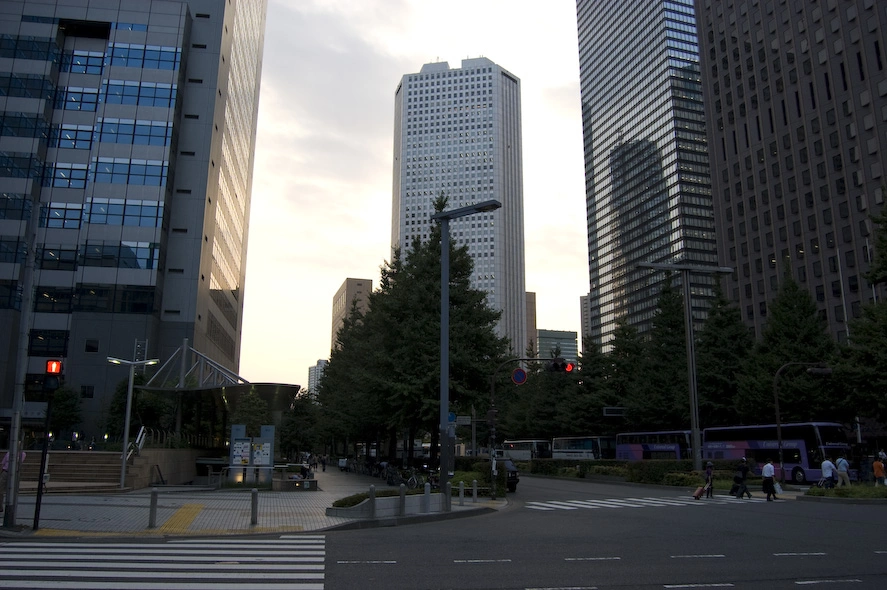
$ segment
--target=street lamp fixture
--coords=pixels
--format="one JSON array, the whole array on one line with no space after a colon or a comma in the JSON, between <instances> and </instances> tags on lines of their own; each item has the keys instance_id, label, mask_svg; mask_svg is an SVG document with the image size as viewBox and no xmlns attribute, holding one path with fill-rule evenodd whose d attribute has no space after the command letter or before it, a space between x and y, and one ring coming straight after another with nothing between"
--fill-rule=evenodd
<instances>
[{"instance_id":1,"label":"street lamp fixture","mask_svg":"<svg viewBox=\"0 0 887 590\"><path fill-rule=\"evenodd\" d=\"M458 218L478 213L490 212L502 207L502 203L497 200L488 200L476 204L434 214L431 219L440 221L441 229L441 315L440 340L441 356L440 379L440 484L441 492L446 494L451 458L451 448L449 442L449 285L450 266L449 245L449 221Z\"/></svg>"},{"instance_id":2,"label":"street lamp fixture","mask_svg":"<svg viewBox=\"0 0 887 590\"><path fill-rule=\"evenodd\" d=\"M686 344L688 371L688 380L690 407L691 430L694 470L702 471L702 463L701 435L700 431L695 359L695 342L692 311L692 300L690 284L690 273L707 274L731 274L734 270L729 267L716 267L687 264L654 263L640 262L635 265L639 268L646 268L681 272L685 321Z\"/></svg>"},{"instance_id":3,"label":"street lamp fixture","mask_svg":"<svg viewBox=\"0 0 887 590\"><path fill-rule=\"evenodd\" d=\"M143 366L154 365L159 363L159 359L152 359L139 361L122 359L114 357L107 357L107 361L112 364L129 366L129 374L125 415L121 463L120 486L121 490L125 488L125 482L127 455L129 444L129 439L130 419L133 393L135 366Z\"/></svg>"},{"instance_id":4,"label":"street lamp fixture","mask_svg":"<svg viewBox=\"0 0 887 590\"><path fill-rule=\"evenodd\" d=\"M779 404L778 390L777 386L779 377L783 370L791 366L807 366L806 372L809 374L826 376L832 374L832 369L820 362L789 362L782 365L775 373L773 383L774 405L775 417L777 432L778 458L780 469L780 480L783 485L785 483L784 460L782 432Z\"/></svg>"}]
</instances>

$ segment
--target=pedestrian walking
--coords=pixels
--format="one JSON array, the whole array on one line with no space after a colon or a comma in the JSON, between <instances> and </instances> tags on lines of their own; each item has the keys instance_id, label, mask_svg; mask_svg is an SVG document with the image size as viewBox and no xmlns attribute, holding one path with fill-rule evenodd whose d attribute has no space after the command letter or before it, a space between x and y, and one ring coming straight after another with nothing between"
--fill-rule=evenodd
<instances>
[{"instance_id":1,"label":"pedestrian walking","mask_svg":"<svg viewBox=\"0 0 887 590\"><path fill-rule=\"evenodd\" d=\"M750 499L753 497L748 489L746 482L749 470L746 458L743 456L734 474L734 487L736 490L735 499L742 499L745 495Z\"/></svg>"},{"instance_id":2,"label":"pedestrian walking","mask_svg":"<svg viewBox=\"0 0 887 590\"><path fill-rule=\"evenodd\" d=\"M837 469L834 463L827 457L826 457L821 464L821 468L823 481L823 487L830 489L834 487L836 482L836 473Z\"/></svg>"},{"instance_id":3,"label":"pedestrian walking","mask_svg":"<svg viewBox=\"0 0 887 590\"><path fill-rule=\"evenodd\" d=\"M8 483L8 473L10 458L9 452L7 450L0 463L0 513L5 509L6 497L6 491ZM21 452L19 465L24 462L26 455L25 451L23 449Z\"/></svg>"},{"instance_id":4,"label":"pedestrian walking","mask_svg":"<svg viewBox=\"0 0 887 590\"><path fill-rule=\"evenodd\" d=\"M838 485L843 486L850 486L851 484L849 474L849 464L844 454L841 454L836 463L836 472L838 480Z\"/></svg>"},{"instance_id":5,"label":"pedestrian walking","mask_svg":"<svg viewBox=\"0 0 887 590\"><path fill-rule=\"evenodd\" d=\"M767 501L777 500L778 498L776 494L775 483L775 469L772 462L772 459L768 458L762 469L762 489L766 496Z\"/></svg>"},{"instance_id":6,"label":"pedestrian walking","mask_svg":"<svg viewBox=\"0 0 887 590\"><path fill-rule=\"evenodd\" d=\"M875 486L881 485L885 485L885 467L884 463L880 457L876 457L873 463L873 473L875 481Z\"/></svg>"},{"instance_id":7,"label":"pedestrian walking","mask_svg":"<svg viewBox=\"0 0 887 590\"><path fill-rule=\"evenodd\" d=\"M713 498L713 467L714 467L712 462L707 462L706 466L705 477L705 494L707 498Z\"/></svg>"},{"instance_id":8,"label":"pedestrian walking","mask_svg":"<svg viewBox=\"0 0 887 590\"><path fill-rule=\"evenodd\" d=\"M327 456L325 455L324 454L321 458L322 471L325 472L326 470L327 460Z\"/></svg>"}]
</instances>

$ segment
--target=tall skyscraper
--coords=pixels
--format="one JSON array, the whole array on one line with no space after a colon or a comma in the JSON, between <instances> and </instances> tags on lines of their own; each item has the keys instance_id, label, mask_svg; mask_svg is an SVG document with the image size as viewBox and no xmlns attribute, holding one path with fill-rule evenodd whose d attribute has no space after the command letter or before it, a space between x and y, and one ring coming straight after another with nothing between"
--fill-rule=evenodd
<instances>
[{"instance_id":1,"label":"tall skyscraper","mask_svg":"<svg viewBox=\"0 0 887 590\"><path fill-rule=\"evenodd\" d=\"M126 359L167 358L187 339L190 345L234 373L239 367L246 252L266 7L266 0L174 0L141 2L122 0L5 0L0 7L0 147L2 186L0 204L0 323L8 334L24 334L0 341L1 406L9 417L15 382L40 383L46 358L64 359L64 384L81 394L84 434L97 437L122 370L108 365L108 355Z\"/></svg>"},{"instance_id":2,"label":"tall skyscraper","mask_svg":"<svg viewBox=\"0 0 887 590\"><path fill-rule=\"evenodd\" d=\"M846 339L848 318L859 316L861 305L886 294L868 284L863 275L869 270L873 243L871 216L883 208L887 141L887 41L887 4L873 0L849 0L822 2L750 1L697 1L707 120L712 158L712 179L721 262L737 270L725 285L727 296L738 302L744 320L760 335L769 307L786 272L812 294L834 337Z\"/></svg>"},{"instance_id":3,"label":"tall skyscraper","mask_svg":"<svg viewBox=\"0 0 887 590\"><path fill-rule=\"evenodd\" d=\"M461 69L450 69L446 62L425 64L418 73L405 75L395 91L395 113L392 228L392 248L401 247L406 250L413 239L428 240L430 233L433 202L441 193L449 198L448 208L452 209L491 199L498 199L504 205L499 210L467 216L450 222L450 239L458 246L466 245L474 262L472 286L488 293L490 306L503 312L499 325L499 335L510 338L514 352L523 353L527 346L523 204L520 80L511 73L486 58L463 59Z\"/></svg>"},{"instance_id":4,"label":"tall skyscraper","mask_svg":"<svg viewBox=\"0 0 887 590\"><path fill-rule=\"evenodd\" d=\"M586 198L590 287L587 299L588 333L582 333L606 348L618 320L624 317L642 333L650 329L665 272L636 268L639 262L712 266L717 264L693 2L689 0L639 0L629 3L612 0L577 0L577 9L586 183ZM694 319L703 320L715 279L713 275L693 274L691 280ZM674 285L679 289L681 277L675 272Z\"/></svg>"},{"instance_id":5,"label":"tall skyscraper","mask_svg":"<svg viewBox=\"0 0 887 590\"><path fill-rule=\"evenodd\" d=\"M574 362L578 361L578 352L579 350L576 332L569 331L538 329L537 334L538 347L537 351L539 359L550 359L556 356Z\"/></svg>"}]
</instances>

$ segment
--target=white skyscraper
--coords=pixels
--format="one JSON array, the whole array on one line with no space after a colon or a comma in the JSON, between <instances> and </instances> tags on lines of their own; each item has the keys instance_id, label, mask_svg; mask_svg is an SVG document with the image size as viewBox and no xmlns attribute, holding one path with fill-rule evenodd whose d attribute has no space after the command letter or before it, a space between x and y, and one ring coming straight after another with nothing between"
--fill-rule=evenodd
<instances>
[{"instance_id":1,"label":"white skyscraper","mask_svg":"<svg viewBox=\"0 0 887 590\"><path fill-rule=\"evenodd\" d=\"M522 353L527 346L523 206L520 83L518 78L486 58L463 59L461 69L451 69L446 62L424 64L419 73L405 75L396 90L393 177L392 248L405 247L416 237L426 241L430 235L434 199L442 194L449 198L448 210L491 199L499 200L503 206L498 210L450 221L450 238L457 246L466 245L475 264L472 287L488 292L490 306L503 311L498 334L509 337L514 351Z\"/></svg>"}]
</instances>

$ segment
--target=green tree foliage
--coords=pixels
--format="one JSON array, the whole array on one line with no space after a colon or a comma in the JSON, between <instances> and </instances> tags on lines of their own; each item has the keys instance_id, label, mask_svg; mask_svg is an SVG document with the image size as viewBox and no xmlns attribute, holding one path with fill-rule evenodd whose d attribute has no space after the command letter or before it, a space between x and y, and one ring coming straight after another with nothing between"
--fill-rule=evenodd
<instances>
[{"instance_id":1,"label":"green tree foliage","mask_svg":"<svg viewBox=\"0 0 887 590\"><path fill-rule=\"evenodd\" d=\"M71 432L75 426L82 422L81 399L79 393L68 387L62 387L53 393L50 423L50 430L56 433L64 433Z\"/></svg>"},{"instance_id":2,"label":"green tree foliage","mask_svg":"<svg viewBox=\"0 0 887 590\"><path fill-rule=\"evenodd\" d=\"M246 435L250 437L259 437L261 430L261 426L266 425L273 424L271 413L269 410L267 402L255 392L251 391L246 393L241 394L237 400L236 405L231 417L231 424L244 424L246 427Z\"/></svg>"},{"instance_id":3,"label":"green tree foliage","mask_svg":"<svg viewBox=\"0 0 887 590\"><path fill-rule=\"evenodd\" d=\"M683 305L680 293L672 287L670 272L663 283L649 341L644 345L645 353L642 363L638 365L644 368L644 388L636 392L629 406L632 417L657 430L673 429L689 423L689 397L687 377L687 359Z\"/></svg>"},{"instance_id":4,"label":"green tree foliage","mask_svg":"<svg viewBox=\"0 0 887 590\"><path fill-rule=\"evenodd\" d=\"M644 378L642 366L645 356L645 345L634 327L629 324L625 318L619 318L617 322L608 356L607 379L610 394L619 402L615 405L625 407L625 421L624 425L626 430L640 429L648 426L644 421L643 403L644 385Z\"/></svg>"},{"instance_id":5,"label":"green tree foliage","mask_svg":"<svg viewBox=\"0 0 887 590\"><path fill-rule=\"evenodd\" d=\"M295 399L290 410L284 414L282 423L279 432L279 448L282 455L294 460L307 452L322 453L324 448L324 441L321 433L322 429L319 418L320 408L307 396L303 390L302 394Z\"/></svg>"},{"instance_id":6,"label":"green tree foliage","mask_svg":"<svg viewBox=\"0 0 887 590\"><path fill-rule=\"evenodd\" d=\"M880 212L872 217L874 224L878 228L875 233L874 256L869 272L864 275L867 280L874 285L881 284L887 282L887 208L882 208Z\"/></svg>"},{"instance_id":7,"label":"green tree foliage","mask_svg":"<svg viewBox=\"0 0 887 590\"><path fill-rule=\"evenodd\" d=\"M134 385L130 421L131 421L130 432L131 436L143 426L165 431L172 431L175 426L175 401L169 393L138 389L140 385L144 385L147 380L147 376L139 372L135 372L133 381ZM107 412L106 425L107 432L113 436L122 438L124 426L128 381L128 377L118 382Z\"/></svg>"},{"instance_id":8,"label":"green tree foliage","mask_svg":"<svg viewBox=\"0 0 887 590\"><path fill-rule=\"evenodd\" d=\"M715 296L703 329L697 332L696 359L700 425L704 427L738 424L738 417L735 407L735 403L739 390L739 383L743 368L754 346L754 340L748 328L743 324L739 308L725 299L719 283L715 289Z\"/></svg>"},{"instance_id":9,"label":"green tree foliage","mask_svg":"<svg viewBox=\"0 0 887 590\"><path fill-rule=\"evenodd\" d=\"M331 427L329 433L355 440L373 441L385 436L390 442L405 431L412 440L429 431L436 441L440 393L440 228L435 226L428 242L413 241L404 257L398 248L390 262L383 265L379 289L370 295L367 310L363 315L354 311L340 332L319 388L318 399ZM485 292L471 288L470 280L473 264L466 247L455 247L451 241L450 248L449 397L451 412L468 413L473 406L484 411L489 403L489 380L491 372L504 357L509 343L496 335L495 330L500 313L487 305ZM443 211L447 201L440 197L435 204L436 211Z\"/></svg>"},{"instance_id":10,"label":"green tree foliage","mask_svg":"<svg viewBox=\"0 0 887 590\"><path fill-rule=\"evenodd\" d=\"M774 379L777 372L785 363L832 363L836 350L835 343L827 332L825 323L820 316L812 297L789 276L785 276L777 294L768 309L768 320L762 335L746 365L736 404L740 419L745 423L771 422L775 419L774 402ZM784 368L777 382L781 422L816 420L840 420L843 410L834 406L833 379L807 374L803 365Z\"/></svg>"}]
</instances>

